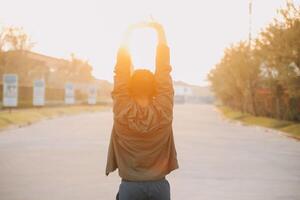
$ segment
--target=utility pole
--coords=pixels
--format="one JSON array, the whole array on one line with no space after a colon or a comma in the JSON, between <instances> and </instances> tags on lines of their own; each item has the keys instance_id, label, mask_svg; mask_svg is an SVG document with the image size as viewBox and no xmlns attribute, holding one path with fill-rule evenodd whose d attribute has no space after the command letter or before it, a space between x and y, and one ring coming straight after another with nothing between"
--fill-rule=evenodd
<instances>
[{"instance_id":1,"label":"utility pole","mask_svg":"<svg viewBox=\"0 0 300 200\"><path fill-rule=\"evenodd\" d=\"M248 51L249 57L249 61L252 62L252 57L253 59L252 52L252 0L248 0L249 8L248 6L249 18L249 26L248 39L249 45L248 43L249 53ZM257 111L255 99L255 94L254 87L249 79L247 82L247 86L248 86L246 95L248 95L250 99L252 108L252 111L255 117L257 115Z\"/></svg>"},{"instance_id":2,"label":"utility pole","mask_svg":"<svg viewBox=\"0 0 300 200\"><path fill-rule=\"evenodd\" d=\"M249 14L249 30L248 35L249 49L251 49L252 37L252 0L249 0L248 4L249 3L248 7L249 6L248 10Z\"/></svg>"}]
</instances>

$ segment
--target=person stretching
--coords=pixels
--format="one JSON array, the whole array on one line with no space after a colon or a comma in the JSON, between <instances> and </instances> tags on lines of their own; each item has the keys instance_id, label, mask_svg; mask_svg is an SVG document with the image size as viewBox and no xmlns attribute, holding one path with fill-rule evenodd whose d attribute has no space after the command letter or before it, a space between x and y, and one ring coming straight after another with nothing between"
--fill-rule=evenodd
<instances>
[{"instance_id":1,"label":"person stretching","mask_svg":"<svg viewBox=\"0 0 300 200\"><path fill-rule=\"evenodd\" d=\"M114 119L108 152L106 171L106 175L118 169L119 176L121 177L121 182L118 193L116 198L120 200L170 200L170 185L165 176L172 171L178 168L177 154L176 152L172 127L173 115L173 98L174 94L173 83L170 73L172 69L170 65L170 54L163 26L156 22L148 22L139 25L130 27L127 32L126 38L130 37L132 30L138 27L147 27L152 28L157 32L158 43L156 53L156 66L155 73L145 69L141 69L133 70L131 59L127 43L123 43L119 49L117 55L117 61L115 66L114 87L112 92L113 106L113 115Z\"/></svg>"}]
</instances>

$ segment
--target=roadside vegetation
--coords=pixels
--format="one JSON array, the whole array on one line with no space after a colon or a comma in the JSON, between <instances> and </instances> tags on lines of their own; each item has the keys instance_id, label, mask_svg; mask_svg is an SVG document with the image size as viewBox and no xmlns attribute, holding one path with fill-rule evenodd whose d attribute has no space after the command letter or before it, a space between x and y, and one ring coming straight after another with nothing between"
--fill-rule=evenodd
<instances>
[{"instance_id":1,"label":"roadside vegetation","mask_svg":"<svg viewBox=\"0 0 300 200\"><path fill-rule=\"evenodd\" d=\"M273 118L263 117L254 116L250 114L246 113L243 113L239 111L236 111L228 107L222 106L218 106L218 108L225 117L231 120L237 120L247 125L255 125L273 129L280 131L286 132L287 133L291 136L295 138L300 139L300 123L291 122L291 121L278 120Z\"/></svg>"},{"instance_id":2,"label":"roadside vegetation","mask_svg":"<svg viewBox=\"0 0 300 200\"><path fill-rule=\"evenodd\" d=\"M0 111L0 130L3 129L11 127L18 127L32 124L32 123L45 119L50 119L58 116L73 115L82 113L102 111L109 108L108 106L100 105L91 106L89 105L75 105L73 106L51 107L32 108L24 109L14 109L10 110L6 109Z\"/></svg>"},{"instance_id":3,"label":"roadside vegetation","mask_svg":"<svg viewBox=\"0 0 300 200\"><path fill-rule=\"evenodd\" d=\"M295 137L300 138L300 7L288 2L286 7L278 11L279 15L274 21L264 28L255 40L251 41L242 41L227 48L224 52L224 56L209 74L208 78L211 83L212 89L222 106L218 107L227 118L241 121L245 124L253 125L257 125L286 132Z\"/></svg>"}]
</instances>

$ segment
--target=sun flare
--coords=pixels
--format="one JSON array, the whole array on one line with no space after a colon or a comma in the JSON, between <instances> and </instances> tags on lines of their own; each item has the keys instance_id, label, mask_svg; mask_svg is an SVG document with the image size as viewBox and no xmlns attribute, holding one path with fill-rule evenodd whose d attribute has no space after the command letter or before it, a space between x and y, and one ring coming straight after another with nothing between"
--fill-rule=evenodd
<instances>
[{"instance_id":1,"label":"sun flare","mask_svg":"<svg viewBox=\"0 0 300 200\"><path fill-rule=\"evenodd\" d=\"M139 68L148 69L152 71L155 69L155 54L157 42L156 33L152 30L148 28L141 28L143 29L138 29L133 32L131 40L129 44L129 47L132 57L133 64L135 69L141 69Z\"/></svg>"}]
</instances>

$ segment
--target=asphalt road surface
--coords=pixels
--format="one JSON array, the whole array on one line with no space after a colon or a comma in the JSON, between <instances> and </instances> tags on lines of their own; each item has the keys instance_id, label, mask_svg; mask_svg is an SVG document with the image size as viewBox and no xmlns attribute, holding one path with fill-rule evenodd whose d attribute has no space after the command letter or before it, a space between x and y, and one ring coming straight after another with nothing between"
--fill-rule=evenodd
<instances>
[{"instance_id":1,"label":"asphalt road surface","mask_svg":"<svg viewBox=\"0 0 300 200\"><path fill-rule=\"evenodd\" d=\"M175 107L174 131L180 168L172 173L167 177L171 185L172 200L290 200L300 200L300 142L276 132L261 128L244 126L224 120L212 105L181 105ZM104 174L105 169L107 149L112 125L112 114L110 110L102 112L77 115L42 121L30 126L0 132L0 200L113 200L117 191L120 181L116 172L108 177Z\"/></svg>"}]
</instances>

